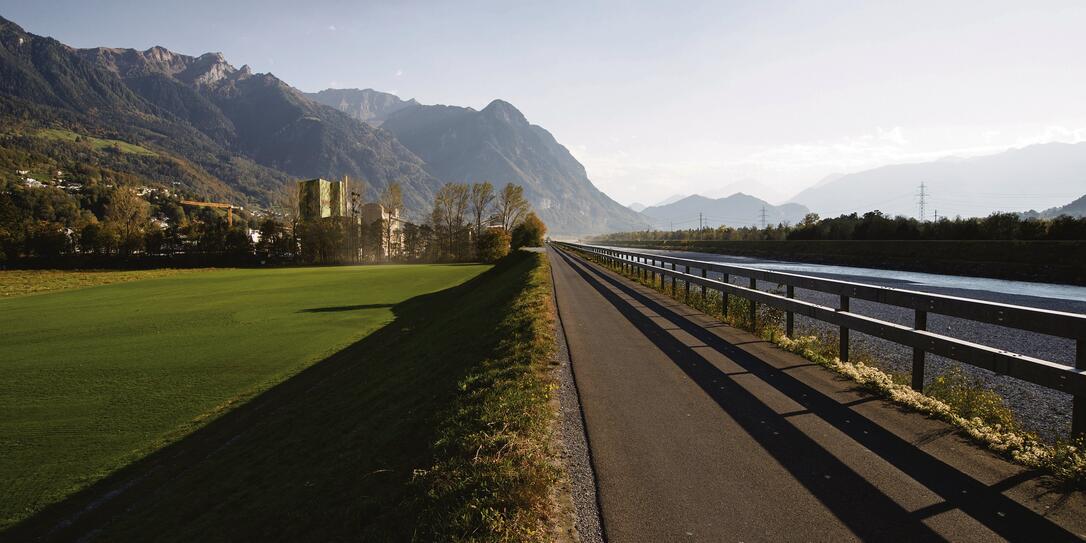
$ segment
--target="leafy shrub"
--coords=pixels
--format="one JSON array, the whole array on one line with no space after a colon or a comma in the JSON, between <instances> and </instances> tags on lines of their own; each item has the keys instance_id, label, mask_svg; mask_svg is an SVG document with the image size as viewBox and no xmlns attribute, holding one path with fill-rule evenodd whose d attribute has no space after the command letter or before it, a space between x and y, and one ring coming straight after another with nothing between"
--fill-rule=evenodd
<instances>
[{"instance_id":1,"label":"leafy shrub","mask_svg":"<svg viewBox=\"0 0 1086 543\"><path fill-rule=\"evenodd\" d=\"M509 233L500 229L486 229L480 237L478 247L479 260L490 263L496 262L507 255L510 251L510 243L511 239Z\"/></svg>"},{"instance_id":2,"label":"leafy shrub","mask_svg":"<svg viewBox=\"0 0 1086 543\"><path fill-rule=\"evenodd\" d=\"M524 247L538 247L543 245L546 228L545 224L533 212L528 214L524 221L514 228L512 234L512 248L517 249Z\"/></svg>"}]
</instances>

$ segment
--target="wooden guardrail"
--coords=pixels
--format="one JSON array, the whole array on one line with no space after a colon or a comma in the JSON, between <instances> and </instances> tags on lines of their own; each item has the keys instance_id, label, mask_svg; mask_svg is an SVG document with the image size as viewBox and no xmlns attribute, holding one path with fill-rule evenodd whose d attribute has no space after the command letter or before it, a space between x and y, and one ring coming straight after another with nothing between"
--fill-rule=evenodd
<instances>
[{"instance_id":1,"label":"wooden guardrail","mask_svg":"<svg viewBox=\"0 0 1086 543\"><path fill-rule=\"evenodd\" d=\"M555 242L556 247L580 251L604 263L655 281L659 275L661 283L670 278L674 292L677 281L683 281L688 294L690 284L701 286L703 297L709 289L722 293L726 312L728 296L733 295L750 300L750 319L754 324L759 303L783 310L786 316L786 335L793 336L794 315L798 314L839 326L840 358L846 362L849 357L849 331L853 330L913 348L912 388L923 390L926 352L934 354L1073 395L1072 435L1086 434L1086 315L1033 308L782 272L573 243ZM937 314L1076 340L1076 363L1074 367L955 338L926 330L928 313ZM850 312L849 303L852 298L866 300L914 310L914 325L910 327ZM837 308L793 298L796 288L836 295L840 298ZM785 295L757 290L757 281L771 282L786 286ZM748 278L750 285L745 287L729 282L733 276ZM721 273L724 280L708 278L708 272Z\"/></svg>"}]
</instances>

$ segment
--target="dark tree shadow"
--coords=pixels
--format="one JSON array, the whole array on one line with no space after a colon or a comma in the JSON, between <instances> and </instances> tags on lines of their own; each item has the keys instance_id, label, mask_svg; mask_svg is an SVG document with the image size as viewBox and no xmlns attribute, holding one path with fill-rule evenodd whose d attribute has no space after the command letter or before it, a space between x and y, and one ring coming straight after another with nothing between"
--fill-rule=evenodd
<instances>
[{"instance_id":1,"label":"dark tree shadow","mask_svg":"<svg viewBox=\"0 0 1086 543\"><path fill-rule=\"evenodd\" d=\"M316 313L339 312L356 311L360 310L375 309L394 307L396 304L360 304L359 305L339 306L314 308L310 308L299 310L298 313Z\"/></svg>"}]
</instances>

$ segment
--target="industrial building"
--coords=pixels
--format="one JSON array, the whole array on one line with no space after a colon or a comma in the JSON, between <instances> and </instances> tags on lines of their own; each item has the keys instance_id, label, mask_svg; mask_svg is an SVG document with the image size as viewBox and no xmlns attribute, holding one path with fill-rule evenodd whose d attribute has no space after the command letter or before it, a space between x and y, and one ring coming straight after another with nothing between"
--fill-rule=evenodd
<instances>
[{"instance_id":1,"label":"industrial building","mask_svg":"<svg viewBox=\"0 0 1086 543\"><path fill-rule=\"evenodd\" d=\"M398 252L403 243L403 225L407 222L400 218L398 210L389 211L378 203L366 203L360 207L361 222L366 225L372 225L378 221L382 221L386 224L391 225L391 240L386 240L383 236L381 243L381 252L389 256L394 253Z\"/></svg>"},{"instance_id":2,"label":"industrial building","mask_svg":"<svg viewBox=\"0 0 1086 543\"><path fill-rule=\"evenodd\" d=\"M318 178L298 182L299 211L301 220L306 221L330 217L350 217L349 210L350 194L347 178L340 181L330 181Z\"/></svg>"}]
</instances>

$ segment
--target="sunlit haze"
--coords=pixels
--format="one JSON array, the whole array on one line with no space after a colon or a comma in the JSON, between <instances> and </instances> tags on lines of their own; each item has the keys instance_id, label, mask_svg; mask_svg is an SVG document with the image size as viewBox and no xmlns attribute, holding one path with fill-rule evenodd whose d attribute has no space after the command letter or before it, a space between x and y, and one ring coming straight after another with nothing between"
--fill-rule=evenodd
<instances>
[{"instance_id":1,"label":"sunlit haze","mask_svg":"<svg viewBox=\"0 0 1086 543\"><path fill-rule=\"evenodd\" d=\"M157 44L189 55L221 50L232 64L274 74L306 92L329 88L374 88L421 101L482 107L497 97L515 104L532 122L546 127L585 165L595 185L620 202L654 203L674 193L722 196L732 183L756 181L768 187L763 197L779 202L831 173L846 173L886 164L990 153L1031 143L1086 140L1086 62L1086 2L1075 2L766 2L615 3L556 3L292 2L113 2L43 2L3 1L0 12L33 31L78 47L105 46L147 48Z\"/></svg>"}]
</instances>

